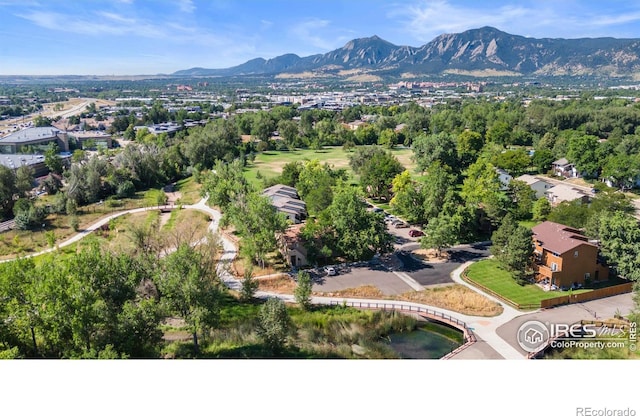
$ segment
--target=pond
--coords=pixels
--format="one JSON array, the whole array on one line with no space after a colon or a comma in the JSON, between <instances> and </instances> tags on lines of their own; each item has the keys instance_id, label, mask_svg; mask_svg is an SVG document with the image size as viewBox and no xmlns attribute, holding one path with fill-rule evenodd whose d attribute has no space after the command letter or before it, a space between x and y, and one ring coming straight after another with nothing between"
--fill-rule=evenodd
<instances>
[{"instance_id":1,"label":"pond","mask_svg":"<svg viewBox=\"0 0 640 416\"><path fill-rule=\"evenodd\" d=\"M390 334L387 343L401 358L410 359L438 359L462 345L463 337L461 332L447 326L431 322L420 325L416 330L409 332Z\"/></svg>"}]
</instances>

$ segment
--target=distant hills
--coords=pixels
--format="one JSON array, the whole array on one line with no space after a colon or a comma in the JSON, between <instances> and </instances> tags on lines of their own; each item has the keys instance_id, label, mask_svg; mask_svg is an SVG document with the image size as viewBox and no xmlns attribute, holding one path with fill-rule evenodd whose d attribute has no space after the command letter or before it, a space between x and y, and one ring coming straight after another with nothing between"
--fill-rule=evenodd
<instances>
[{"instance_id":1,"label":"distant hills","mask_svg":"<svg viewBox=\"0 0 640 416\"><path fill-rule=\"evenodd\" d=\"M594 38L567 39L555 38L538 39L509 34L491 27L484 27L455 34L443 34L421 47L398 46L376 36L351 40L342 47L331 52L303 57L290 53L270 59L256 58L235 67L220 69L192 68L175 72L174 76L186 76L299 75L304 73L352 76L359 74L401 76L448 73L477 76L522 76L526 75L569 76L591 75L617 77L640 74L640 39Z\"/></svg>"}]
</instances>

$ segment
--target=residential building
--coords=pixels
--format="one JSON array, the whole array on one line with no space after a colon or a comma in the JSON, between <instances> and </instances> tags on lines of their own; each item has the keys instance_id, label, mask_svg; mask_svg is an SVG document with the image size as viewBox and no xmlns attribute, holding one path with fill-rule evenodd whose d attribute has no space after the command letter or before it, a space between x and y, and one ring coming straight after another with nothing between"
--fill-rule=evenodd
<instances>
[{"instance_id":1,"label":"residential building","mask_svg":"<svg viewBox=\"0 0 640 416\"><path fill-rule=\"evenodd\" d=\"M540 198L545 196L545 192L553 187L554 185L542 179L532 175L524 174L515 179L525 182L535 193L536 198Z\"/></svg>"},{"instance_id":2,"label":"residential building","mask_svg":"<svg viewBox=\"0 0 640 416\"><path fill-rule=\"evenodd\" d=\"M305 224L295 224L288 227L282 235L278 237L280 251L288 264L293 267L302 267L308 265L307 252L300 234L302 228Z\"/></svg>"},{"instance_id":3,"label":"residential building","mask_svg":"<svg viewBox=\"0 0 640 416\"><path fill-rule=\"evenodd\" d=\"M503 191L508 189L509 184L513 178L508 172L502 169L496 167L496 171L498 175L498 177L501 183L501 190L504 190Z\"/></svg>"},{"instance_id":4,"label":"residential building","mask_svg":"<svg viewBox=\"0 0 640 416\"><path fill-rule=\"evenodd\" d=\"M560 176L566 178L574 178L580 176L578 172L573 163L569 163L566 158L562 158L557 160L552 163L552 171L556 176Z\"/></svg>"},{"instance_id":5,"label":"residential building","mask_svg":"<svg viewBox=\"0 0 640 416\"><path fill-rule=\"evenodd\" d=\"M284 213L293 224L298 224L305 220L307 216L305 201L300 200L296 189L292 187L280 184L278 184L263 190L262 194L270 198L273 206L280 212Z\"/></svg>"},{"instance_id":6,"label":"residential building","mask_svg":"<svg viewBox=\"0 0 640 416\"><path fill-rule=\"evenodd\" d=\"M587 283L607 280L609 276L609 270L602 260L599 254L599 245L597 241L588 239L581 231L559 223L547 221L532 227L533 236L536 278L537 282L544 281L558 288L568 288Z\"/></svg>"},{"instance_id":7,"label":"residential building","mask_svg":"<svg viewBox=\"0 0 640 416\"><path fill-rule=\"evenodd\" d=\"M558 184L546 190L544 193L547 199L548 199L552 206L556 206L562 202L569 202L577 200L581 200L582 203L589 203L590 197L589 195L578 189L564 184Z\"/></svg>"}]
</instances>

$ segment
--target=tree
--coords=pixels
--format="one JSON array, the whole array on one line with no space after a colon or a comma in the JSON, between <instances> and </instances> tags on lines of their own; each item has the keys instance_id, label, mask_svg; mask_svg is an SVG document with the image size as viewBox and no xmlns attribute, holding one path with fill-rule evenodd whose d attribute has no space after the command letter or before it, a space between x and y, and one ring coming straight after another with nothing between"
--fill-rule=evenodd
<instances>
[{"instance_id":1,"label":"tree","mask_svg":"<svg viewBox=\"0 0 640 416\"><path fill-rule=\"evenodd\" d=\"M531 163L531 159L528 154L524 149L521 148L516 150L507 150L499 154L494 161L494 165L505 170L515 177L521 175Z\"/></svg>"},{"instance_id":2,"label":"tree","mask_svg":"<svg viewBox=\"0 0 640 416\"><path fill-rule=\"evenodd\" d=\"M278 123L278 131L280 135L283 139L286 145L290 148L294 148L298 140L299 134L299 126L295 121L291 120L280 120Z\"/></svg>"},{"instance_id":3,"label":"tree","mask_svg":"<svg viewBox=\"0 0 640 416\"><path fill-rule=\"evenodd\" d=\"M378 140L378 144L387 148L393 148L397 144L398 136L396 132L392 129L388 128L381 131Z\"/></svg>"},{"instance_id":4,"label":"tree","mask_svg":"<svg viewBox=\"0 0 640 416\"><path fill-rule=\"evenodd\" d=\"M11 214L15 200L14 201L14 196L18 191L16 184L16 177L13 171L0 163L0 215L6 218Z\"/></svg>"},{"instance_id":5,"label":"tree","mask_svg":"<svg viewBox=\"0 0 640 416\"><path fill-rule=\"evenodd\" d=\"M263 268L268 254L277 248L277 235L281 234L286 228L288 224L285 215L277 211L273 206L269 198L255 193L250 193L246 198L237 200L235 205L228 207L231 219L236 229L243 238L241 245L241 251L246 257L251 259Z\"/></svg>"},{"instance_id":6,"label":"tree","mask_svg":"<svg viewBox=\"0 0 640 416\"><path fill-rule=\"evenodd\" d=\"M546 173L551 167L551 165L555 159L554 155L552 151L544 148L539 148L541 149L536 149L532 157L531 161L533 165L537 168L539 173Z\"/></svg>"},{"instance_id":7,"label":"tree","mask_svg":"<svg viewBox=\"0 0 640 416\"><path fill-rule=\"evenodd\" d=\"M215 269L216 262L206 250L201 251L184 242L177 249L163 260L161 269L157 278L162 300L170 311L184 319L192 335L195 355L199 353L198 334L216 325L219 316L221 292Z\"/></svg>"},{"instance_id":8,"label":"tree","mask_svg":"<svg viewBox=\"0 0 640 416\"><path fill-rule=\"evenodd\" d=\"M270 298L261 306L258 318L258 326L257 330L258 334L263 340L266 345L276 354L280 353L286 344L287 338L293 327L287 308L283 301L277 298Z\"/></svg>"},{"instance_id":9,"label":"tree","mask_svg":"<svg viewBox=\"0 0 640 416\"><path fill-rule=\"evenodd\" d=\"M254 138L259 140L263 142L267 142L270 138L272 134L275 129L275 125L274 121L267 111L260 111L255 114L252 123L251 134Z\"/></svg>"},{"instance_id":10,"label":"tree","mask_svg":"<svg viewBox=\"0 0 640 416\"><path fill-rule=\"evenodd\" d=\"M579 173L589 177L597 177L598 174L601 168L601 162L598 150L599 145L598 141L598 137L590 135L573 135L569 140L567 158L570 162L574 163Z\"/></svg>"},{"instance_id":11,"label":"tree","mask_svg":"<svg viewBox=\"0 0 640 416\"><path fill-rule=\"evenodd\" d=\"M205 180L203 186L203 190L209 198L208 202L210 205L219 207L224 213L230 205L230 204L250 192L250 186L243 174L243 165L241 161L237 159L230 163L224 163L221 161L217 161L214 167Z\"/></svg>"},{"instance_id":12,"label":"tree","mask_svg":"<svg viewBox=\"0 0 640 416\"><path fill-rule=\"evenodd\" d=\"M244 269L241 291L240 292L240 300L244 302L248 302L252 300L259 286L258 281L254 278L253 273L253 267L250 265Z\"/></svg>"},{"instance_id":13,"label":"tree","mask_svg":"<svg viewBox=\"0 0 640 416\"><path fill-rule=\"evenodd\" d=\"M17 191L20 196L26 196L28 192L32 190L35 182L34 177L34 172L33 168L27 165L24 165L19 167L16 171L16 185Z\"/></svg>"},{"instance_id":14,"label":"tree","mask_svg":"<svg viewBox=\"0 0 640 416\"><path fill-rule=\"evenodd\" d=\"M611 266L619 276L634 281L640 280L640 225L636 219L629 214L619 211L611 213L606 211L599 212L591 223L590 221L589 233L593 238L597 238L601 243L601 250L603 257L607 260L607 264Z\"/></svg>"},{"instance_id":15,"label":"tree","mask_svg":"<svg viewBox=\"0 0 640 416\"><path fill-rule=\"evenodd\" d=\"M507 214L504 218L501 225L492 235L492 243L491 252L506 270L510 272L515 280L521 285L526 283L527 271L530 266L533 253L532 234L531 230L526 227L519 225L511 215Z\"/></svg>"},{"instance_id":16,"label":"tree","mask_svg":"<svg viewBox=\"0 0 640 416\"><path fill-rule=\"evenodd\" d=\"M346 171L342 169L334 169L329 165L325 163L322 164L316 159L310 161L306 161L298 176L298 180L296 187L300 196L305 201L309 215L316 215L328 207L331 203L333 199L333 192L332 187L335 186L337 181L346 179Z\"/></svg>"},{"instance_id":17,"label":"tree","mask_svg":"<svg viewBox=\"0 0 640 416\"><path fill-rule=\"evenodd\" d=\"M466 172L466 179L464 179L461 194L466 203L482 210L486 215L492 224L497 224L504 214L508 201L506 195L501 191L502 185L494 166L483 158L479 158L477 162L471 165Z\"/></svg>"},{"instance_id":18,"label":"tree","mask_svg":"<svg viewBox=\"0 0 640 416\"><path fill-rule=\"evenodd\" d=\"M460 134L457 138L456 148L458 157L463 167L467 167L476 160L484 144L484 141L481 134L467 129Z\"/></svg>"},{"instance_id":19,"label":"tree","mask_svg":"<svg viewBox=\"0 0 640 416\"><path fill-rule=\"evenodd\" d=\"M421 135L414 139L412 148L414 153L413 158L416 162L418 171L423 172L434 162L439 161L442 165L450 167L453 170L458 170L459 166L459 162L455 139L447 133L439 133L441 134Z\"/></svg>"},{"instance_id":20,"label":"tree","mask_svg":"<svg viewBox=\"0 0 640 416\"><path fill-rule=\"evenodd\" d=\"M304 271L299 271L298 275L296 288L294 290L294 296L296 301L304 310L308 310L311 308L311 304L312 282L311 277L308 272Z\"/></svg>"},{"instance_id":21,"label":"tree","mask_svg":"<svg viewBox=\"0 0 640 416\"><path fill-rule=\"evenodd\" d=\"M506 145L513 144L511 137L512 130L509 125L509 124L503 121L497 121L490 126L486 133L486 137L487 141L495 143L501 145Z\"/></svg>"},{"instance_id":22,"label":"tree","mask_svg":"<svg viewBox=\"0 0 640 416\"><path fill-rule=\"evenodd\" d=\"M383 254L391 250L392 237L388 234L382 215L367 211L362 196L357 190L345 184L341 184L334 190L334 198L325 215L320 218L321 225L318 234L328 241L333 252L342 255L350 261L369 260L377 253Z\"/></svg>"},{"instance_id":23,"label":"tree","mask_svg":"<svg viewBox=\"0 0 640 416\"><path fill-rule=\"evenodd\" d=\"M374 153L372 157L359 169L360 177L360 182L363 189L370 197L377 199L383 199L389 202L391 194L391 182L396 176L404 170L404 168L394 155L388 152L384 151Z\"/></svg>"},{"instance_id":24,"label":"tree","mask_svg":"<svg viewBox=\"0 0 640 416\"><path fill-rule=\"evenodd\" d=\"M424 217L421 223L425 223L439 215L443 208L447 203L456 201L456 196L454 191L458 178L451 168L437 161L427 168L425 178L420 189L420 193L423 197L423 205Z\"/></svg>"},{"instance_id":25,"label":"tree","mask_svg":"<svg viewBox=\"0 0 640 416\"><path fill-rule=\"evenodd\" d=\"M533 206L535 198L535 191L524 181L514 179L509 183L507 192L510 196L513 203L510 209L515 218L519 220L531 218Z\"/></svg>"},{"instance_id":26,"label":"tree","mask_svg":"<svg viewBox=\"0 0 640 416\"><path fill-rule=\"evenodd\" d=\"M235 158L239 156L239 146L241 142L237 128L233 122L225 119L220 119L209 123L203 127L197 127L189 129L189 133L182 146L182 152L192 167L198 166L201 168L212 168L218 159L230 162Z\"/></svg>"},{"instance_id":27,"label":"tree","mask_svg":"<svg viewBox=\"0 0 640 416\"><path fill-rule=\"evenodd\" d=\"M427 249L434 249L438 258L441 254L442 250L451 246L457 241L457 228L454 219L448 215L440 215L430 220L425 229L425 236L422 237L420 241L420 247Z\"/></svg>"},{"instance_id":28,"label":"tree","mask_svg":"<svg viewBox=\"0 0 640 416\"><path fill-rule=\"evenodd\" d=\"M541 221L545 220L550 213L552 209L551 205L547 198L542 197L534 202L532 209L533 219L537 221Z\"/></svg>"},{"instance_id":29,"label":"tree","mask_svg":"<svg viewBox=\"0 0 640 416\"><path fill-rule=\"evenodd\" d=\"M63 165L62 160L58 154L58 146L54 143L50 143L47 148L44 154L45 158L44 162L46 167L52 172L57 174L61 174L63 170Z\"/></svg>"},{"instance_id":30,"label":"tree","mask_svg":"<svg viewBox=\"0 0 640 416\"><path fill-rule=\"evenodd\" d=\"M606 161L602 170L602 177L608 179L616 186L622 189L629 189L635 185L637 179L640 175L640 157L636 154L632 155L626 154L614 154L607 157Z\"/></svg>"}]
</instances>

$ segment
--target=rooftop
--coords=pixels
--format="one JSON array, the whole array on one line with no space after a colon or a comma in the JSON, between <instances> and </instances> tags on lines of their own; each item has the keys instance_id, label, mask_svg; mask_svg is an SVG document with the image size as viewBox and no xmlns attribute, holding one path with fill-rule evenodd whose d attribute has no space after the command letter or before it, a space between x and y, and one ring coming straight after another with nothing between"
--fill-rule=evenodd
<instances>
[{"instance_id":1,"label":"rooftop","mask_svg":"<svg viewBox=\"0 0 640 416\"><path fill-rule=\"evenodd\" d=\"M552 165L564 166L569 164L568 160L566 158L562 158L553 162Z\"/></svg>"},{"instance_id":2,"label":"rooftop","mask_svg":"<svg viewBox=\"0 0 640 416\"><path fill-rule=\"evenodd\" d=\"M57 134L62 131L58 129L53 127L34 127L21 130L4 137L0 139L0 143L25 143L35 141L41 139L46 139L55 138Z\"/></svg>"},{"instance_id":3,"label":"rooftop","mask_svg":"<svg viewBox=\"0 0 640 416\"><path fill-rule=\"evenodd\" d=\"M546 191L545 194L555 196L555 202L568 201L572 201L578 199L583 198L588 195L580 190L567 185L559 184L554 186Z\"/></svg>"},{"instance_id":4,"label":"rooftop","mask_svg":"<svg viewBox=\"0 0 640 416\"><path fill-rule=\"evenodd\" d=\"M34 165L38 163L44 163L45 159L43 155L25 154L0 154L0 164L1 164L11 169L16 169L23 165Z\"/></svg>"},{"instance_id":5,"label":"rooftop","mask_svg":"<svg viewBox=\"0 0 640 416\"><path fill-rule=\"evenodd\" d=\"M526 174L524 174L520 176L515 179L518 180L522 181L526 183L530 186L531 185L538 182L543 182L547 183L547 182L543 180L532 175Z\"/></svg>"},{"instance_id":6,"label":"rooftop","mask_svg":"<svg viewBox=\"0 0 640 416\"><path fill-rule=\"evenodd\" d=\"M597 247L597 245L589 241L587 237L583 235L581 231L562 224L546 221L537 225L532 228L533 236L543 248L556 253L561 254L576 248L581 245L585 244Z\"/></svg>"}]
</instances>

